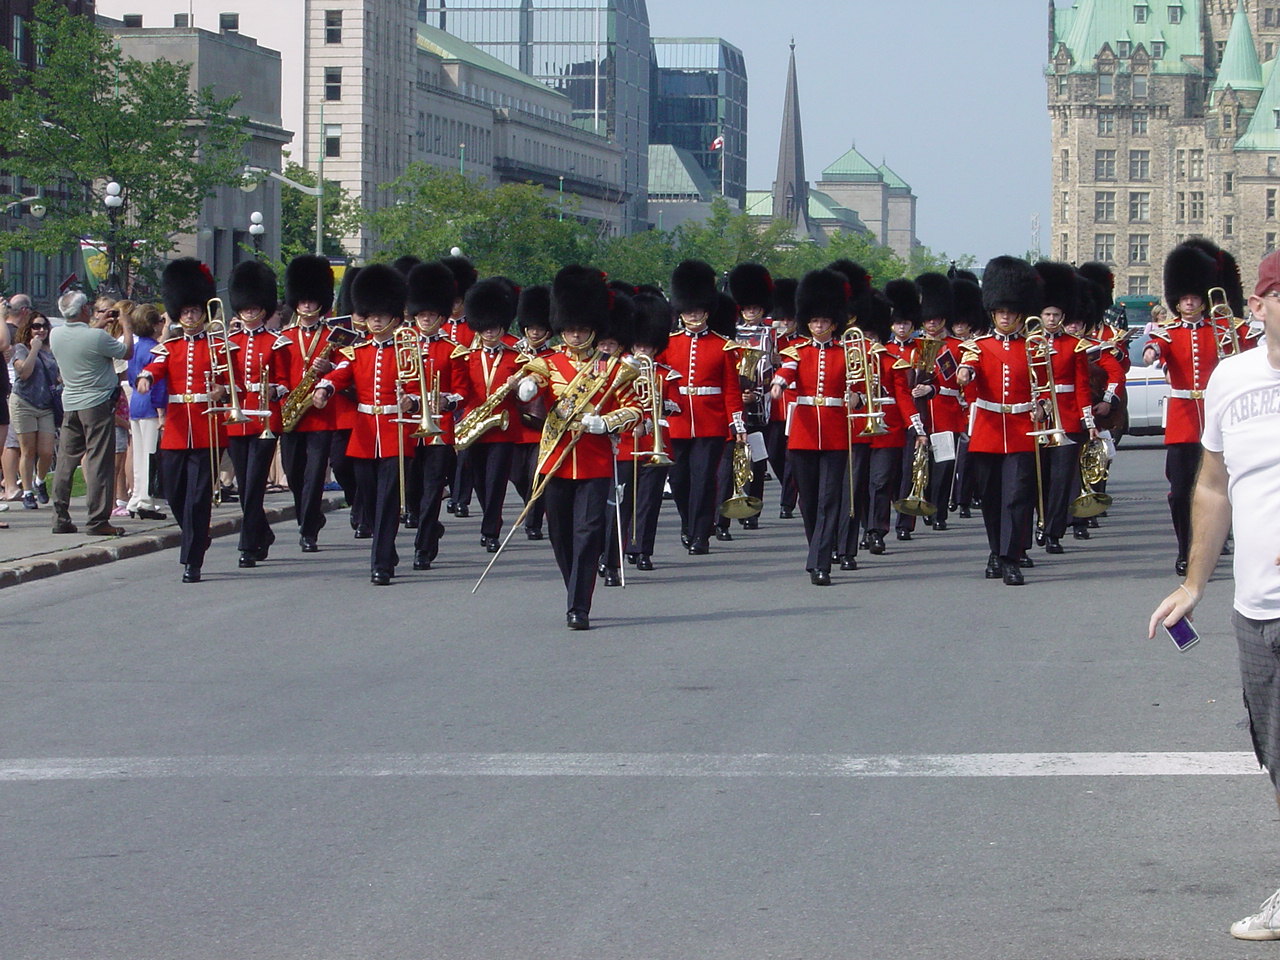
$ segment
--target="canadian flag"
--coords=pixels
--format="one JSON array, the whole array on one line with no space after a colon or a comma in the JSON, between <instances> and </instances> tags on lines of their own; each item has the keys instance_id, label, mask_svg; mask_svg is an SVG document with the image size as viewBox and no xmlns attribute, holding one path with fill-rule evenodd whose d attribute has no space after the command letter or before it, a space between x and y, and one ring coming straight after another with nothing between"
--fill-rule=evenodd
<instances>
[{"instance_id":1,"label":"canadian flag","mask_svg":"<svg viewBox=\"0 0 1280 960\"><path fill-rule=\"evenodd\" d=\"M710 145L710 150L719 150L724 148L725 144L725 138L721 135L716 138Z\"/></svg>"}]
</instances>

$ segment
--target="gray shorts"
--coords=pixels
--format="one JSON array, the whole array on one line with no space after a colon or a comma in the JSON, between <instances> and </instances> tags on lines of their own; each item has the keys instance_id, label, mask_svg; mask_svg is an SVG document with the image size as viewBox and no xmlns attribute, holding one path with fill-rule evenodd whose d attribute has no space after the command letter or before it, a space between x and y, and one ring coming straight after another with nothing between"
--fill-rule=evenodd
<instances>
[{"instance_id":1,"label":"gray shorts","mask_svg":"<svg viewBox=\"0 0 1280 960\"><path fill-rule=\"evenodd\" d=\"M33 433L43 433L54 436L56 430L53 409L42 409L34 406L15 394L10 398L11 432L15 435Z\"/></svg>"},{"instance_id":2,"label":"gray shorts","mask_svg":"<svg viewBox=\"0 0 1280 960\"><path fill-rule=\"evenodd\" d=\"M1274 785L1280 790L1280 619L1263 621L1251 619L1233 611L1233 623L1237 637L1244 698L1255 753L1260 764L1267 769Z\"/></svg>"}]
</instances>

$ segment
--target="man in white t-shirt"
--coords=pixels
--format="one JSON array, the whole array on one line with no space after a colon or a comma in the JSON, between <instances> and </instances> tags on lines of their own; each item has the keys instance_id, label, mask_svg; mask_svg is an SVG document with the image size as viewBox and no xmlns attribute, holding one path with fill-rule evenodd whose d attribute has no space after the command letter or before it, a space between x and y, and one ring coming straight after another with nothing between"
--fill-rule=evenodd
<instances>
[{"instance_id":1,"label":"man in white t-shirt","mask_svg":"<svg viewBox=\"0 0 1280 960\"><path fill-rule=\"evenodd\" d=\"M1226 358L1214 369L1205 394L1204 453L1193 494L1191 551L1185 581L1157 607L1148 624L1151 638L1160 624L1171 626L1195 608L1213 571L1229 530L1234 526L1234 626L1237 637L1244 695L1255 754L1280 789L1280 611L1280 254L1268 255L1259 265L1258 282L1248 304L1254 319L1262 322L1266 337L1259 348ZM1244 940L1280 940L1280 889L1253 915L1231 925L1230 934Z\"/></svg>"}]
</instances>

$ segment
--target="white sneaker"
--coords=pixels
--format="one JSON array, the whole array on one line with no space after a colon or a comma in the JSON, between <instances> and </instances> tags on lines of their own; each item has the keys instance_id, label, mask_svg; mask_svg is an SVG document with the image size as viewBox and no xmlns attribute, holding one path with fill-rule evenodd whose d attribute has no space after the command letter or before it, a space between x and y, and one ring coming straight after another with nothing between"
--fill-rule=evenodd
<instances>
[{"instance_id":1,"label":"white sneaker","mask_svg":"<svg viewBox=\"0 0 1280 960\"><path fill-rule=\"evenodd\" d=\"M0 512L5 512L10 509L8 503L0 500Z\"/></svg>"},{"instance_id":2,"label":"white sneaker","mask_svg":"<svg viewBox=\"0 0 1280 960\"><path fill-rule=\"evenodd\" d=\"M1280 939L1280 889L1263 903L1257 913L1232 924L1230 928L1231 935L1238 939L1256 941Z\"/></svg>"}]
</instances>

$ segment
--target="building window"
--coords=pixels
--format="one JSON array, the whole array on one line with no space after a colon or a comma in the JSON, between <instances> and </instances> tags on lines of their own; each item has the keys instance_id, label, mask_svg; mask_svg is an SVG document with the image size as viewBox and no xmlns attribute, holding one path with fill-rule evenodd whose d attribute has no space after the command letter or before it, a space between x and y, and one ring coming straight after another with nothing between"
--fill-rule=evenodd
<instances>
[{"instance_id":1,"label":"building window","mask_svg":"<svg viewBox=\"0 0 1280 960\"><path fill-rule=\"evenodd\" d=\"M238 13L221 13L219 16L219 28L221 32L239 32L239 17Z\"/></svg>"},{"instance_id":2,"label":"building window","mask_svg":"<svg viewBox=\"0 0 1280 960\"><path fill-rule=\"evenodd\" d=\"M1277 188L1269 188L1266 190L1265 213L1266 219L1275 219L1277 208Z\"/></svg>"},{"instance_id":3,"label":"building window","mask_svg":"<svg viewBox=\"0 0 1280 960\"><path fill-rule=\"evenodd\" d=\"M1149 117L1147 113L1142 111L1135 111L1131 116L1131 134L1137 136L1146 136L1148 132Z\"/></svg>"},{"instance_id":4,"label":"building window","mask_svg":"<svg viewBox=\"0 0 1280 960\"><path fill-rule=\"evenodd\" d=\"M139 14L124 14L122 17L123 27L132 29L141 28L143 25L143 17Z\"/></svg>"},{"instance_id":5,"label":"building window","mask_svg":"<svg viewBox=\"0 0 1280 960\"><path fill-rule=\"evenodd\" d=\"M25 22L22 16L18 15L13 15L12 20L12 50L14 57L21 61L24 59L24 52Z\"/></svg>"},{"instance_id":6,"label":"building window","mask_svg":"<svg viewBox=\"0 0 1280 960\"><path fill-rule=\"evenodd\" d=\"M1150 180L1150 150L1131 150L1129 156L1129 180Z\"/></svg>"},{"instance_id":7,"label":"building window","mask_svg":"<svg viewBox=\"0 0 1280 960\"><path fill-rule=\"evenodd\" d=\"M1188 156L1188 178L1192 180L1200 180L1204 179L1204 153L1203 149L1190 149Z\"/></svg>"},{"instance_id":8,"label":"building window","mask_svg":"<svg viewBox=\"0 0 1280 960\"><path fill-rule=\"evenodd\" d=\"M1069 218L1069 192L1064 190L1061 194L1060 220L1064 223L1068 222Z\"/></svg>"},{"instance_id":9,"label":"building window","mask_svg":"<svg viewBox=\"0 0 1280 960\"><path fill-rule=\"evenodd\" d=\"M1223 191L1224 195L1232 195L1234 192L1234 172L1225 172L1223 175Z\"/></svg>"},{"instance_id":10,"label":"building window","mask_svg":"<svg viewBox=\"0 0 1280 960\"><path fill-rule=\"evenodd\" d=\"M1121 59L1126 59L1131 56L1132 46L1131 41L1119 41L1117 53Z\"/></svg>"},{"instance_id":11,"label":"building window","mask_svg":"<svg viewBox=\"0 0 1280 960\"><path fill-rule=\"evenodd\" d=\"M1183 148L1175 151L1175 178L1181 180L1186 178L1186 152Z\"/></svg>"},{"instance_id":12,"label":"building window","mask_svg":"<svg viewBox=\"0 0 1280 960\"><path fill-rule=\"evenodd\" d=\"M1266 42L1264 45L1265 60L1270 60L1274 58L1275 48L1275 44L1272 42Z\"/></svg>"},{"instance_id":13,"label":"building window","mask_svg":"<svg viewBox=\"0 0 1280 960\"><path fill-rule=\"evenodd\" d=\"M1162 60L1165 54L1166 46L1165 41L1152 41L1152 58L1158 60Z\"/></svg>"},{"instance_id":14,"label":"building window","mask_svg":"<svg viewBox=\"0 0 1280 960\"><path fill-rule=\"evenodd\" d=\"M1135 73L1132 77L1132 97L1140 99L1145 99L1148 95L1148 75L1144 73Z\"/></svg>"},{"instance_id":15,"label":"building window","mask_svg":"<svg viewBox=\"0 0 1280 960\"><path fill-rule=\"evenodd\" d=\"M340 44L342 40L342 10L326 10L324 20L326 44Z\"/></svg>"},{"instance_id":16,"label":"building window","mask_svg":"<svg viewBox=\"0 0 1280 960\"><path fill-rule=\"evenodd\" d=\"M1149 12L1149 7L1145 4L1138 4L1133 7L1133 19L1135 23L1144 23L1148 22Z\"/></svg>"},{"instance_id":17,"label":"building window","mask_svg":"<svg viewBox=\"0 0 1280 960\"><path fill-rule=\"evenodd\" d=\"M1277 176L1277 158L1274 156L1268 156L1267 161L1267 176Z\"/></svg>"},{"instance_id":18,"label":"building window","mask_svg":"<svg viewBox=\"0 0 1280 960\"><path fill-rule=\"evenodd\" d=\"M1116 150L1112 149L1095 151L1095 180L1114 180L1116 176Z\"/></svg>"},{"instance_id":19,"label":"building window","mask_svg":"<svg viewBox=\"0 0 1280 960\"><path fill-rule=\"evenodd\" d=\"M1061 166L1063 179L1068 179L1070 175L1070 157L1069 150L1065 149L1061 151Z\"/></svg>"},{"instance_id":20,"label":"building window","mask_svg":"<svg viewBox=\"0 0 1280 960\"><path fill-rule=\"evenodd\" d=\"M1116 238L1114 234L1095 234L1093 259L1101 262L1112 263L1115 259L1115 242Z\"/></svg>"},{"instance_id":21,"label":"building window","mask_svg":"<svg viewBox=\"0 0 1280 960\"><path fill-rule=\"evenodd\" d=\"M1058 97L1066 97L1068 92L1068 81L1066 75L1058 75L1056 78L1056 92Z\"/></svg>"},{"instance_id":22,"label":"building window","mask_svg":"<svg viewBox=\"0 0 1280 960\"><path fill-rule=\"evenodd\" d=\"M1129 263L1134 264L1144 264L1149 263L1150 249L1150 236L1146 234L1135 234L1129 236Z\"/></svg>"},{"instance_id":23,"label":"building window","mask_svg":"<svg viewBox=\"0 0 1280 960\"><path fill-rule=\"evenodd\" d=\"M1113 136L1115 133L1115 114L1113 110L1100 110L1097 115L1097 136Z\"/></svg>"},{"instance_id":24,"label":"building window","mask_svg":"<svg viewBox=\"0 0 1280 960\"><path fill-rule=\"evenodd\" d=\"M342 81L342 67L326 66L324 70L324 96L326 101L341 101Z\"/></svg>"},{"instance_id":25,"label":"building window","mask_svg":"<svg viewBox=\"0 0 1280 960\"><path fill-rule=\"evenodd\" d=\"M1176 220L1183 223L1186 219L1186 196L1185 192L1180 191L1176 193Z\"/></svg>"},{"instance_id":26,"label":"building window","mask_svg":"<svg viewBox=\"0 0 1280 960\"><path fill-rule=\"evenodd\" d=\"M1150 292L1150 281L1148 276L1144 275L1133 275L1128 278L1128 292L1130 296L1147 296Z\"/></svg>"},{"instance_id":27,"label":"building window","mask_svg":"<svg viewBox=\"0 0 1280 960\"><path fill-rule=\"evenodd\" d=\"M1268 7L1263 9L1263 25L1267 27L1275 26L1275 8Z\"/></svg>"},{"instance_id":28,"label":"building window","mask_svg":"<svg viewBox=\"0 0 1280 960\"><path fill-rule=\"evenodd\" d=\"M1100 73L1098 76L1098 96L1110 96L1114 95L1114 76L1109 73Z\"/></svg>"},{"instance_id":29,"label":"building window","mask_svg":"<svg viewBox=\"0 0 1280 960\"><path fill-rule=\"evenodd\" d=\"M1181 23L1183 14L1183 7L1180 5L1169 5L1167 10L1169 23L1174 24Z\"/></svg>"},{"instance_id":30,"label":"building window","mask_svg":"<svg viewBox=\"0 0 1280 960\"><path fill-rule=\"evenodd\" d=\"M341 140L342 128L340 124L324 124L324 132L325 158L336 158L341 156Z\"/></svg>"},{"instance_id":31,"label":"building window","mask_svg":"<svg viewBox=\"0 0 1280 960\"><path fill-rule=\"evenodd\" d=\"M1229 130L1233 128L1233 119L1232 114L1228 111L1224 111L1222 115L1222 126L1224 130Z\"/></svg>"},{"instance_id":32,"label":"building window","mask_svg":"<svg viewBox=\"0 0 1280 960\"><path fill-rule=\"evenodd\" d=\"M1094 220L1100 222L1113 222L1115 217L1116 194L1112 191L1100 191L1095 193L1095 203Z\"/></svg>"},{"instance_id":33,"label":"building window","mask_svg":"<svg viewBox=\"0 0 1280 960\"><path fill-rule=\"evenodd\" d=\"M173 26L176 28L190 28L190 15L187 13L175 13L173 16Z\"/></svg>"},{"instance_id":34,"label":"building window","mask_svg":"<svg viewBox=\"0 0 1280 960\"><path fill-rule=\"evenodd\" d=\"M1193 222L1202 221L1205 216L1205 204L1203 191L1193 191L1189 193L1188 202L1188 219Z\"/></svg>"},{"instance_id":35,"label":"building window","mask_svg":"<svg viewBox=\"0 0 1280 960\"><path fill-rule=\"evenodd\" d=\"M1265 253L1270 253L1276 251L1276 246L1277 234L1274 232L1269 232L1265 234L1264 243Z\"/></svg>"},{"instance_id":36,"label":"building window","mask_svg":"<svg viewBox=\"0 0 1280 960\"><path fill-rule=\"evenodd\" d=\"M1224 215L1223 233L1224 237L1234 237L1234 215Z\"/></svg>"},{"instance_id":37,"label":"building window","mask_svg":"<svg viewBox=\"0 0 1280 960\"><path fill-rule=\"evenodd\" d=\"M1146 222L1150 221L1151 196L1150 192L1130 192L1129 197L1129 221L1134 222Z\"/></svg>"}]
</instances>

